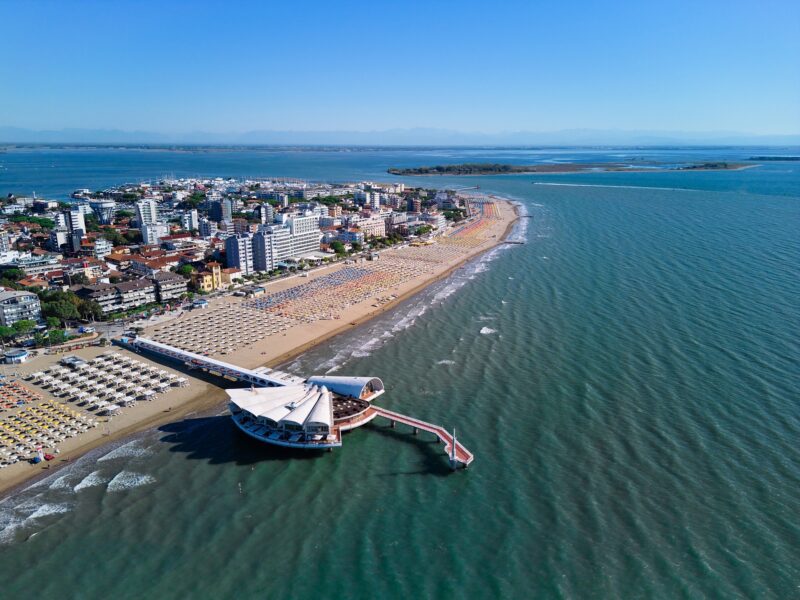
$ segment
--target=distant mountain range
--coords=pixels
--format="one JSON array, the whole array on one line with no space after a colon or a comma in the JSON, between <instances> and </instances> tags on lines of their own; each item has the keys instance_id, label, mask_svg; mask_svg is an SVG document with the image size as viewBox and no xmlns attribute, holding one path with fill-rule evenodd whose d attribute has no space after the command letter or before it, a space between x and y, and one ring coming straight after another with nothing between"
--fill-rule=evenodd
<instances>
[{"instance_id":1,"label":"distant mountain range","mask_svg":"<svg viewBox=\"0 0 800 600\"><path fill-rule=\"evenodd\" d=\"M172 134L144 131L130 131L111 129L79 129L37 130L0 126L0 143L11 144L123 144L208 145L355 145L378 146L612 146L735 145L800 145L800 134L774 135L760 135L735 132L685 132L576 129L547 132L528 132L480 133L431 128L394 129L379 131L293 131L259 130L240 133L189 132Z\"/></svg>"}]
</instances>

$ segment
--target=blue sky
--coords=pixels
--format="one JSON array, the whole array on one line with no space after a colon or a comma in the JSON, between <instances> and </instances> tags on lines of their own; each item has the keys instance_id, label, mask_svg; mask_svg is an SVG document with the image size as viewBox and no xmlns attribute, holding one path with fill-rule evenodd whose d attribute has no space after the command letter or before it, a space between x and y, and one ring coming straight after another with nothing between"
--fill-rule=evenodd
<instances>
[{"instance_id":1,"label":"blue sky","mask_svg":"<svg viewBox=\"0 0 800 600\"><path fill-rule=\"evenodd\" d=\"M767 134L800 133L800 2L468 2L187 2L19 2L4 0L0 5L3 36L0 40L0 125L38 129L111 128L165 132L279 130L379 130L397 128L430 127L467 131L551 131L575 128L642 130L733 131Z\"/></svg>"}]
</instances>

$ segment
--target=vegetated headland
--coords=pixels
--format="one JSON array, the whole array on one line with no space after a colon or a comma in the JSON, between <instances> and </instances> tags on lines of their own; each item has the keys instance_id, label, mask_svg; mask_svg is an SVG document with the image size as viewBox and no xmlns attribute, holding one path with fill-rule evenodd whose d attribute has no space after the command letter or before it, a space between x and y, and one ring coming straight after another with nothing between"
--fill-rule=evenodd
<instances>
[{"instance_id":1,"label":"vegetated headland","mask_svg":"<svg viewBox=\"0 0 800 600\"><path fill-rule=\"evenodd\" d=\"M755 166L750 164L726 162L707 162L678 166L655 163L640 163L635 165L628 163L605 162L601 163L572 163L525 165L518 165L494 163L467 163L448 165L427 166L406 168L388 168L388 173L395 175L409 176L430 175L484 175L507 174L564 173L570 173L608 171L624 171L628 172L662 170L666 171L717 170L738 170Z\"/></svg>"}]
</instances>

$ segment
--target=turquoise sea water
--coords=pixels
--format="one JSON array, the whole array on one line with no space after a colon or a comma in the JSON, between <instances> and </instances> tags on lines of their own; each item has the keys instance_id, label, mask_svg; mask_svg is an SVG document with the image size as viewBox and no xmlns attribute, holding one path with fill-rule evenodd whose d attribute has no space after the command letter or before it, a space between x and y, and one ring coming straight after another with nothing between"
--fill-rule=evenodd
<instances>
[{"instance_id":1,"label":"turquoise sea water","mask_svg":"<svg viewBox=\"0 0 800 600\"><path fill-rule=\"evenodd\" d=\"M777 163L741 172L599 174L427 180L432 184L472 184L519 201L530 216L515 233L528 243L495 250L391 312L302 356L288 366L301 375L324 372L380 375L388 386L381 405L458 429L458 436L477 457L469 470L451 473L440 447L429 438L376 423L347 435L343 449L314 457L275 450L242 438L224 414L199 415L93 453L34 486L0 501L0 578L3 598L304 598L308 597L789 598L800 596L800 449L800 279L800 164ZM502 152L473 150L282 153L154 153L123 151L29 151L0 154L0 190L56 194L166 173L281 175L331 179L379 178L386 166L499 158L519 162L567 157L595 160L633 151ZM666 161L688 156L741 158L763 151L729 149L716 151L661 150Z\"/></svg>"}]
</instances>

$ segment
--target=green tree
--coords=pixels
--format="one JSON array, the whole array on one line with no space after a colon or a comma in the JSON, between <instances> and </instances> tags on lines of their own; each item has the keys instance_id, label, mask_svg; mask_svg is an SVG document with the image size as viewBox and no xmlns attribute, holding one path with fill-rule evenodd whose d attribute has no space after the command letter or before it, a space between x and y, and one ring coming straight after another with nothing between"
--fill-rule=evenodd
<instances>
[{"instance_id":1,"label":"green tree","mask_svg":"<svg viewBox=\"0 0 800 600\"><path fill-rule=\"evenodd\" d=\"M0 338L5 342L12 340L17 334L17 331L12 327L0 326Z\"/></svg>"},{"instance_id":2,"label":"green tree","mask_svg":"<svg viewBox=\"0 0 800 600\"><path fill-rule=\"evenodd\" d=\"M184 264L177 268L176 273L177 273L187 278L191 277L191 273L195 272L195 268L190 264Z\"/></svg>"},{"instance_id":3,"label":"green tree","mask_svg":"<svg viewBox=\"0 0 800 600\"><path fill-rule=\"evenodd\" d=\"M46 322L47 326L48 329L52 329L57 328L60 324L60 320L56 317L51 316L46 318Z\"/></svg>"},{"instance_id":4,"label":"green tree","mask_svg":"<svg viewBox=\"0 0 800 600\"><path fill-rule=\"evenodd\" d=\"M120 210L115 213L114 223L120 223L126 219L133 217L133 212L125 210Z\"/></svg>"},{"instance_id":5,"label":"green tree","mask_svg":"<svg viewBox=\"0 0 800 600\"><path fill-rule=\"evenodd\" d=\"M32 320L23 320L25 319L13 323L12 328L19 334L27 334L34 330L36 326L36 322Z\"/></svg>"},{"instance_id":6,"label":"green tree","mask_svg":"<svg viewBox=\"0 0 800 600\"><path fill-rule=\"evenodd\" d=\"M95 301L91 300L81 300L78 306L78 312L83 319L102 320L103 315L101 306Z\"/></svg>"},{"instance_id":7,"label":"green tree","mask_svg":"<svg viewBox=\"0 0 800 600\"><path fill-rule=\"evenodd\" d=\"M70 284L74 285L86 285L90 282L84 272L80 272L69 275Z\"/></svg>"},{"instance_id":8,"label":"green tree","mask_svg":"<svg viewBox=\"0 0 800 600\"><path fill-rule=\"evenodd\" d=\"M331 242L330 246L334 251L337 255L341 255L345 254L345 248L344 244L340 241L336 240L336 241Z\"/></svg>"},{"instance_id":9,"label":"green tree","mask_svg":"<svg viewBox=\"0 0 800 600\"><path fill-rule=\"evenodd\" d=\"M127 241L115 228L108 226L103 228L102 227L103 237L110 242L115 246L127 245Z\"/></svg>"},{"instance_id":10,"label":"green tree","mask_svg":"<svg viewBox=\"0 0 800 600\"><path fill-rule=\"evenodd\" d=\"M73 319L78 319L80 316L76 305L67 300L57 300L53 302L46 302L42 307L43 314L47 317L57 317L61 323Z\"/></svg>"},{"instance_id":11,"label":"green tree","mask_svg":"<svg viewBox=\"0 0 800 600\"><path fill-rule=\"evenodd\" d=\"M97 218L94 214L88 214L84 216L84 221L88 232L97 232L101 230Z\"/></svg>"},{"instance_id":12,"label":"green tree","mask_svg":"<svg viewBox=\"0 0 800 600\"><path fill-rule=\"evenodd\" d=\"M18 281L24 277L24 273L21 269L15 268L11 268L3 270L3 277L12 281Z\"/></svg>"},{"instance_id":13,"label":"green tree","mask_svg":"<svg viewBox=\"0 0 800 600\"><path fill-rule=\"evenodd\" d=\"M9 221L14 222L25 222L32 223L37 225L41 228L47 229L51 229L55 226L53 220L42 217L31 216L22 214L23 215L14 215L9 217Z\"/></svg>"},{"instance_id":14,"label":"green tree","mask_svg":"<svg viewBox=\"0 0 800 600\"><path fill-rule=\"evenodd\" d=\"M50 345L57 345L65 343L67 340L67 335L65 331L60 329L56 329L50 331L48 335L48 341Z\"/></svg>"}]
</instances>

